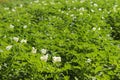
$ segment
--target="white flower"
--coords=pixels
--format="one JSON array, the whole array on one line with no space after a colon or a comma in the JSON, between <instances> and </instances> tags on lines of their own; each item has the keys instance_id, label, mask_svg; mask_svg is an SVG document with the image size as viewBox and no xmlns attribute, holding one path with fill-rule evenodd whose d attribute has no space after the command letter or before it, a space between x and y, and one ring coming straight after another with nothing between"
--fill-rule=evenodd
<instances>
[{"instance_id":1,"label":"white flower","mask_svg":"<svg viewBox=\"0 0 120 80\"><path fill-rule=\"evenodd\" d=\"M42 56L39 58L43 61L47 62L48 58L48 54Z\"/></svg>"},{"instance_id":2,"label":"white flower","mask_svg":"<svg viewBox=\"0 0 120 80\"><path fill-rule=\"evenodd\" d=\"M17 42L19 41L19 38L17 37L13 37L13 40Z\"/></svg>"},{"instance_id":3,"label":"white flower","mask_svg":"<svg viewBox=\"0 0 120 80\"><path fill-rule=\"evenodd\" d=\"M82 11L81 13L80 11L80 15L83 15Z\"/></svg>"},{"instance_id":4,"label":"white flower","mask_svg":"<svg viewBox=\"0 0 120 80\"><path fill-rule=\"evenodd\" d=\"M27 25L24 25L23 28L27 28Z\"/></svg>"},{"instance_id":5,"label":"white flower","mask_svg":"<svg viewBox=\"0 0 120 80\"><path fill-rule=\"evenodd\" d=\"M6 34L5 36L2 38L6 38Z\"/></svg>"},{"instance_id":6,"label":"white flower","mask_svg":"<svg viewBox=\"0 0 120 80\"><path fill-rule=\"evenodd\" d=\"M58 57L54 56L53 59L53 63L60 62L61 62L61 57Z\"/></svg>"},{"instance_id":7,"label":"white flower","mask_svg":"<svg viewBox=\"0 0 120 80\"><path fill-rule=\"evenodd\" d=\"M40 2L43 4L45 4L45 1Z\"/></svg>"},{"instance_id":8,"label":"white flower","mask_svg":"<svg viewBox=\"0 0 120 80\"><path fill-rule=\"evenodd\" d=\"M116 9L118 5L117 5L113 6L114 13L115 11L116 13Z\"/></svg>"},{"instance_id":9,"label":"white flower","mask_svg":"<svg viewBox=\"0 0 120 80\"><path fill-rule=\"evenodd\" d=\"M76 10L78 8L75 7L72 9Z\"/></svg>"},{"instance_id":10,"label":"white flower","mask_svg":"<svg viewBox=\"0 0 120 80\"><path fill-rule=\"evenodd\" d=\"M73 4L75 1L72 1Z\"/></svg>"},{"instance_id":11,"label":"white flower","mask_svg":"<svg viewBox=\"0 0 120 80\"><path fill-rule=\"evenodd\" d=\"M92 30L95 31L96 29L97 28L93 27Z\"/></svg>"},{"instance_id":12,"label":"white flower","mask_svg":"<svg viewBox=\"0 0 120 80\"><path fill-rule=\"evenodd\" d=\"M101 11L103 9L100 8L97 10Z\"/></svg>"},{"instance_id":13,"label":"white flower","mask_svg":"<svg viewBox=\"0 0 120 80\"><path fill-rule=\"evenodd\" d=\"M18 7L13 8L16 9Z\"/></svg>"},{"instance_id":14,"label":"white flower","mask_svg":"<svg viewBox=\"0 0 120 80\"><path fill-rule=\"evenodd\" d=\"M44 3L44 5L49 5L46 3Z\"/></svg>"},{"instance_id":15,"label":"white flower","mask_svg":"<svg viewBox=\"0 0 120 80\"><path fill-rule=\"evenodd\" d=\"M2 48L1 50L0 48L0 52L3 52Z\"/></svg>"},{"instance_id":16,"label":"white flower","mask_svg":"<svg viewBox=\"0 0 120 80\"><path fill-rule=\"evenodd\" d=\"M101 76L103 73L104 72L101 72L97 75Z\"/></svg>"},{"instance_id":17,"label":"white flower","mask_svg":"<svg viewBox=\"0 0 120 80\"><path fill-rule=\"evenodd\" d=\"M52 1L52 2L49 3L52 5L56 4Z\"/></svg>"},{"instance_id":18,"label":"white flower","mask_svg":"<svg viewBox=\"0 0 120 80\"><path fill-rule=\"evenodd\" d=\"M23 39L22 38L21 43L27 43L27 40Z\"/></svg>"},{"instance_id":19,"label":"white flower","mask_svg":"<svg viewBox=\"0 0 120 80\"><path fill-rule=\"evenodd\" d=\"M102 29L100 28L99 26L98 30Z\"/></svg>"},{"instance_id":20,"label":"white flower","mask_svg":"<svg viewBox=\"0 0 120 80\"><path fill-rule=\"evenodd\" d=\"M33 2L30 2L31 5Z\"/></svg>"},{"instance_id":21,"label":"white flower","mask_svg":"<svg viewBox=\"0 0 120 80\"><path fill-rule=\"evenodd\" d=\"M70 10L70 8L67 9Z\"/></svg>"},{"instance_id":22,"label":"white flower","mask_svg":"<svg viewBox=\"0 0 120 80\"><path fill-rule=\"evenodd\" d=\"M114 27L110 27L111 31L113 28Z\"/></svg>"},{"instance_id":23,"label":"white flower","mask_svg":"<svg viewBox=\"0 0 120 80\"><path fill-rule=\"evenodd\" d=\"M7 63L4 63L4 67L7 67Z\"/></svg>"},{"instance_id":24,"label":"white flower","mask_svg":"<svg viewBox=\"0 0 120 80\"><path fill-rule=\"evenodd\" d=\"M1 71L2 67L0 64L0 69Z\"/></svg>"},{"instance_id":25,"label":"white flower","mask_svg":"<svg viewBox=\"0 0 120 80\"><path fill-rule=\"evenodd\" d=\"M112 12L108 11L108 15L109 14Z\"/></svg>"},{"instance_id":26,"label":"white flower","mask_svg":"<svg viewBox=\"0 0 120 80\"><path fill-rule=\"evenodd\" d=\"M34 48L36 47L32 47L32 51L30 52L35 53L37 52L37 49Z\"/></svg>"},{"instance_id":27,"label":"white flower","mask_svg":"<svg viewBox=\"0 0 120 80\"><path fill-rule=\"evenodd\" d=\"M66 0L66 4L67 3L69 2Z\"/></svg>"},{"instance_id":28,"label":"white flower","mask_svg":"<svg viewBox=\"0 0 120 80\"><path fill-rule=\"evenodd\" d=\"M61 13L64 13L64 11L61 11Z\"/></svg>"},{"instance_id":29,"label":"white flower","mask_svg":"<svg viewBox=\"0 0 120 80\"><path fill-rule=\"evenodd\" d=\"M86 8L82 7L78 10L81 11L85 11L85 9Z\"/></svg>"},{"instance_id":30,"label":"white flower","mask_svg":"<svg viewBox=\"0 0 120 80\"><path fill-rule=\"evenodd\" d=\"M33 2L37 3L40 2L38 1L40 0L37 0Z\"/></svg>"},{"instance_id":31,"label":"white flower","mask_svg":"<svg viewBox=\"0 0 120 80\"><path fill-rule=\"evenodd\" d=\"M107 34L107 37L110 37L110 34Z\"/></svg>"},{"instance_id":32,"label":"white flower","mask_svg":"<svg viewBox=\"0 0 120 80\"><path fill-rule=\"evenodd\" d=\"M85 0L81 0L80 3L86 2L85 1Z\"/></svg>"},{"instance_id":33,"label":"white flower","mask_svg":"<svg viewBox=\"0 0 120 80\"><path fill-rule=\"evenodd\" d=\"M99 5L95 3L94 2L94 6L97 7Z\"/></svg>"},{"instance_id":34,"label":"white flower","mask_svg":"<svg viewBox=\"0 0 120 80\"><path fill-rule=\"evenodd\" d=\"M19 21L21 20L17 19L18 22L21 22Z\"/></svg>"},{"instance_id":35,"label":"white flower","mask_svg":"<svg viewBox=\"0 0 120 80\"><path fill-rule=\"evenodd\" d=\"M85 62L89 63L93 60L89 59L86 59L88 60Z\"/></svg>"},{"instance_id":36,"label":"white flower","mask_svg":"<svg viewBox=\"0 0 120 80\"><path fill-rule=\"evenodd\" d=\"M10 28L14 28L14 25L10 24Z\"/></svg>"},{"instance_id":37,"label":"white flower","mask_svg":"<svg viewBox=\"0 0 120 80\"><path fill-rule=\"evenodd\" d=\"M17 10L13 9L11 10L14 12Z\"/></svg>"},{"instance_id":38,"label":"white flower","mask_svg":"<svg viewBox=\"0 0 120 80\"><path fill-rule=\"evenodd\" d=\"M92 77L92 80L97 80L96 77Z\"/></svg>"},{"instance_id":39,"label":"white flower","mask_svg":"<svg viewBox=\"0 0 120 80\"><path fill-rule=\"evenodd\" d=\"M66 15L69 15L69 13L66 13Z\"/></svg>"},{"instance_id":40,"label":"white flower","mask_svg":"<svg viewBox=\"0 0 120 80\"><path fill-rule=\"evenodd\" d=\"M12 45L10 45L6 47L6 50L10 50L12 47Z\"/></svg>"},{"instance_id":41,"label":"white flower","mask_svg":"<svg viewBox=\"0 0 120 80\"><path fill-rule=\"evenodd\" d=\"M22 6L24 5L20 4L20 8L24 7Z\"/></svg>"},{"instance_id":42,"label":"white flower","mask_svg":"<svg viewBox=\"0 0 120 80\"><path fill-rule=\"evenodd\" d=\"M92 8L91 11L91 12L95 12Z\"/></svg>"},{"instance_id":43,"label":"white flower","mask_svg":"<svg viewBox=\"0 0 120 80\"><path fill-rule=\"evenodd\" d=\"M7 7L5 8L3 9L5 10L9 10L9 8Z\"/></svg>"},{"instance_id":44,"label":"white flower","mask_svg":"<svg viewBox=\"0 0 120 80\"><path fill-rule=\"evenodd\" d=\"M105 19L102 15L101 19Z\"/></svg>"},{"instance_id":45,"label":"white flower","mask_svg":"<svg viewBox=\"0 0 120 80\"><path fill-rule=\"evenodd\" d=\"M73 14L69 15L72 17L75 15Z\"/></svg>"},{"instance_id":46,"label":"white flower","mask_svg":"<svg viewBox=\"0 0 120 80\"><path fill-rule=\"evenodd\" d=\"M45 49L41 49L41 53L43 54L46 54L47 52L47 50Z\"/></svg>"},{"instance_id":47,"label":"white flower","mask_svg":"<svg viewBox=\"0 0 120 80\"><path fill-rule=\"evenodd\" d=\"M29 24L31 24L30 21Z\"/></svg>"},{"instance_id":48,"label":"white flower","mask_svg":"<svg viewBox=\"0 0 120 80\"><path fill-rule=\"evenodd\" d=\"M61 12L61 9L58 9L59 12Z\"/></svg>"}]
</instances>

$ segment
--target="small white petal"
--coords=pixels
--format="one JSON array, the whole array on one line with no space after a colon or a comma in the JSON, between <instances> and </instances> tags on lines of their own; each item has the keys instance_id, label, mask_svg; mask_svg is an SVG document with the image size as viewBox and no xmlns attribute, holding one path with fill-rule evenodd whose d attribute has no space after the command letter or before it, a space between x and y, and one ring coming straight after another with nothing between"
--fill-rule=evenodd
<instances>
[{"instance_id":1,"label":"small white petal","mask_svg":"<svg viewBox=\"0 0 120 80\"><path fill-rule=\"evenodd\" d=\"M40 2L38 1L40 0L37 0L33 2L37 3Z\"/></svg>"},{"instance_id":2,"label":"small white petal","mask_svg":"<svg viewBox=\"0 0 120 80\"><path fill-rule=\"evenodd\" d=\"M64 13L64 11L61 11L61 13Z\"/></svg>"},{"instance_id":3,"label":"small white petal","mask_svg":"<svg viewBox=\"0 0 120 80\"><path fill-rule=\"evenodd\" d=\"M2 67L0 64L0 69L1 71Z\"/></svg>"},{"instance_id":4,"label":"small white petal","mask_svg":"<svg viewBox=\"0 0 120 80\"><path fill-rule=\"evenodd\" d=\"M31 5L33 2L30 2Z\"/></svg>"},{"instance_id":5,"label":"small white petal","mask_svg":"<svg viewBox=\"0 0 120 80\"><path fill-rule=\"evenodd\" d=\"M23 28L27 28L27 25L24 25Z\"/></svg>"},{"instance_id":6,"label":"small white petal","mask_svg":"<svg viewBox=\"0 0 120 80\"><path fill-rule=\"evenodd\" d=\"M10 45L6 47L6 50L10 50L12 47L12 45Z\"/></svg>"},{"instance_id":7,"label":"small white petal","mask_svg":"<svg viewBox=\"0 0 120 80\"><path fill-rule=\"evenodd\" d=\"M92 30L95 31L96 29L97 28L93 27Z\"/></svg>"},{"instance_id":8,"label":"small white petal","mask_svg":"<svg viewBox=\"0 0 120 80\"><path fill-rule=\"evenodd\" d=\"M6 38L6 34L5 36L2 38Z\"/></svg>"},{"instance_id":9,"label":"small white petal","mask_svg":"<svg viewBox=\"0 0 120 80\"><path fill-rule=\"evenodd\" d=\"M85 9L86 8L82 7L78 10L81 11L85 11Z\"/></svg>"},{"instance_id":10,"label":"small white petal","mask_svg":"<svg viewBox=\"0 0 120 80\"><path fill-rule=\"evenodd\" d=\"M111 31L113 28L114 27L110 27Z\"/></svg>"},{"instance_id":11,"label":"small white petal","mask_svg":"<svg viewBox=\"0 0 120 80\"><path fill-rule=\"evenodd\" d=\"M3 9L5 10L9 10L9 8L7 7L5 8Z\"/></svg>"},{"instance_id":12,"label":"small white petal","mask_svg":"<svg viewBox=\"0 0 120 80\"><path fill-rule=\"evenodd\" d=\"M86 59L88 60L85 62L89 63L93 60L89 59Z\"/></svg>"},{"instance_id":13,"label":"small white petal","mask_svg":"<svg viewBox=\"0 0 120 80\"><path fill-rule=\"evenodd\" d=\"M80 14L81 15L83 15L82 11Z\"/></svg>"},{"instance_id":14,"label":"small white petal","mask_svg":"<svg viewBox=\"0 0 120 80\"><path fill-rule=\"evenodd\" d=\"M17 10L13 9L11 10L14 12Z\"/></svg>"},{"instance_id":15,"label":"small white petal","mask_svg":"<svg viewBox=\"0 0 120 80\"><path fill-rule=\"evenodd\" d=\"M69 15L69 13L66 13L66 15Z\"/></svg>"},{"instance_id":16,"label":"small white petal","mask_svg":"<svg viewBox=\"0 0 120 80\"><path fill-rule=\"evenodd\" d=\"M80 3L86 2L85 1L85 0L81 0Z\"/></svg>"},{"instance_id":17,"label":"small white petal","mask_svg":"<svg viewBox=\"0 0 120 80\"><path fill-rule=\"evenodd\" d=\"M100 26L98 29L99 30L101 30Z\"/></svg>"},{"instance_id":18,"label":"small white petal","mask_svg":"<svg viewBox=\"0 0 120 80\"><path fill-rule=\"evenodd\" d=\"M92 80L97 80L96 77L92 77Z\"/></svg>"},{"instance_id":19,"label":"small white petal","mask_svg":"<svg viewBox=\"0 0 120 80\"><path fill-rule=\"evenodd\" d=\"M100 8L97 10L102 11L102 9Z\"/></svg>"},{"instance_id":20,"label":"small white petal","mask_svg":"<svg viewBox=\"0 0 120 80\"><path fill-rule=\"evenodd\" d=\"M95 12L92 8L91 11L91 12Z\"/></svg>"},{"instance_id":21,"label":"small white petal","mask_svg":"<svg viewBox=\"0 0 120 80\"><path fill-rule=\"evenodd\" d=\"M67 9L70 10L70 8Z\"/></svg>"},{"instance_id":22,"label":"small white petal","mask_svg":"<svg viewBox=\"0 0 120 80\"><path fill-rule=\"evenodd\" d=\"M69 15L72 17L75 15L73 14Z\"/></svg>"},{"instance_id":23,"label":"small white petal","mask_svg":"<svg viewBox=\"0 0 120 80\"><path fill-rule=\"evenodd\" d=\"M76 10L78 8L75 7L72 9Z\"/></svg>"},{"instance_id":24,"label":"small white petal","mask_svg":"<svg viewBox=\"0 0 120 80\"><path fill-rule=\"evenodd\" d=\"M1 50L0 48L0 52L3 52L2 48Z\"/></svg>"},{"instance_id":25,"label":"small white petal","mask_svg":"<svg viewBox=\"0 0 120 80\"><path fill-rule=\"evenodd\" d=\"M101 17L101 19L106 19L103 17Z\"/></svg>"},{"instance_id":26,"label":"small white petal","mask_svg":"<svg viewBox=\"0 0 120 80\"><path fill-rule=\"evenodd\" d=\"M22 6L24 5L20 4L20 8L24 7Z\"/></svg>"},{"instance_id":27,"label":"small white petal","mask_svg":"<svg viewBox=\"0 0 120 80\"><path fill-rule=\"evenodd\" d=\"M14 28L14 25L10 24L10 28Z\"/></svg>"},{"instance_id":28,"label":"small white petal","mask_svg":"<svg viewBox=\"0 0 120 80\"><path fill-rule=\"evenodd\" d=\"M73 4L75 1L72 1Z\"/></svg>"},{"instance_id":29,"label":"small white petal","mask_svg":"<svg viewBox=\"0 0 120 80\"><path fill-rule=\"evenodd\" d=\"M97 7L99 5L95 3L94 2L94 6Z\"/></svg>"}]
</instances>

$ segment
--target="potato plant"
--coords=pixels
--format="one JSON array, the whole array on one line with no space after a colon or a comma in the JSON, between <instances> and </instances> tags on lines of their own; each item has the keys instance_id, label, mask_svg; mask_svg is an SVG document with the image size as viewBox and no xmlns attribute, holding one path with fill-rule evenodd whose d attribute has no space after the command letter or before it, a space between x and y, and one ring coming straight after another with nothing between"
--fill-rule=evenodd
<instances>
[{"instance_id":1,"label":"potato plant","mask_svg":"<svg viewBox=\"0 0 120 80\"><path fill-rule=\"evenodd\" d=\"M0 7L0 80L120 80L120 22L120 0L27 0L29 1L21 0L16 1L14 0L8 1L3 3L1 0Z\"/></svg>"}]
</instances>

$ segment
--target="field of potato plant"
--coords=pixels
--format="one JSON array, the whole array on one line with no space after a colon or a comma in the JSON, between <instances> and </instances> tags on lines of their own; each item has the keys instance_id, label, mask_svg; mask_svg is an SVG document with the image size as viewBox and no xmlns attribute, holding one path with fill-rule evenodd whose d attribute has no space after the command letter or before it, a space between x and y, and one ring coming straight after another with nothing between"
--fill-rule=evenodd
<instances>
[{"instance_id":1,"label":"field of potato plant","mask_svg":"<svg viewBox=\"0 0 120 80\"><path fill-rule=\"evenodd\" d=\"M0 80L120 80L120 0L0 0Z\"/></svg>"}]
</instances>

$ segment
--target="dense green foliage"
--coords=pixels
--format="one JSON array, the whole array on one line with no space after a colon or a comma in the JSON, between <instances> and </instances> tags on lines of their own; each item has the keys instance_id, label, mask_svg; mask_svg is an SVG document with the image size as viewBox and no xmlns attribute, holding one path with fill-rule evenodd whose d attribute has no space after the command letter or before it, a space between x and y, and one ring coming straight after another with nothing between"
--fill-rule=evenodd
<instances>
[{"instance_id":1,"label":"dense green foliage","mask_svg":"<svg viewBox=\"0 0 120 80\"><path fill-rule=\"evenodd\" d=\"M22 0L22 2L18 0L17 4L13 2L9 3L0 4L0 80L120 80L120 0L40 0L34 1L26 0ZM57 61L55 62L53 57L57 57ZM43 59L47 55L47 61Z\"/></svg>"}]
</instances>

